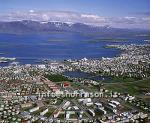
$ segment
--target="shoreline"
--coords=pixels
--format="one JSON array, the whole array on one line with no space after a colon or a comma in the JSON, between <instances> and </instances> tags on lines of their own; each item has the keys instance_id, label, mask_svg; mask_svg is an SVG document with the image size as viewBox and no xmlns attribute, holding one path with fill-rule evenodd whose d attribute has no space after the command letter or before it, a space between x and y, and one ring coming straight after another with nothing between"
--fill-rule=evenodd
<instances>
[{"instance_id":1,"label":"shoreline","mask_svg":"<svg viewBox=\"0 0 150 123\"><path fill-rule=\"evenodd\" d=\"M26 57L15 57L16 59L14 60L18 62L22 65L30 64L34 65L38 63L43 63L44 61L55 62L63 62L69 60L75 60L73 61L80 60L85 58L87 57L77 58L67 58L69 59L58 58L52 59L54 58L34 58L28 57L30 58ZM112 58L120 56L120 54L121 54L123 50L121 50L119 49L118 54L117 52L114 56L110 57L106 57L104 56L92 58L93 57L90 58L86 58L89 60L101 60L103 58ZM35 60L34 63L24 63L19 61L24 61L25 60L30 60L28 61L33 60ZM103 47L103 48L108 49L107 46L108 45L104 46ZM118 50L117 48L111 47L113 48L108 48L111 49L117 49ZM2 53L3 56L5 53ZM8 57L3 57L6 58L10 58ZM0 65L1 67L1 62ZM0 54L1 56L1 52ZM8 64L7 66L9 66Z\"/></svg>"},{"instance_id":2,"label":"shoreline","mask_svg":"<svg viewBox=\"0 0 150 123\"><path fill-rule=\"evenodd\" d=\"M149 76L148 69L148 65L146 66L145 71L142 69L141 69L141 73L143 70L143 73L138 74L139 69L142 68L139 66L140 68L134 66L138 66L140 62L141 61L144 66L144 64L148 64L147 58L149 58L148 54L146 51L149 49L150 45L148 44L140 45L133 44L129 45L108 45L108 46L113 48L120 49L122 52L117 56L111 58L109 57L104 57L92 59L92 58L89 59L85 57L86 58L79 59L53 60L47 59L43 60L40 62L35 64L35 63L29 65L35 66L38 65L53 66L61 65L69 67L64 71L66 71L70 69L75 70L79 70L83 72L91 73L95 73L99 72L103 75L112 76L122 76L139 78L143 78ZM21 66L25 66L30 63L24 64L20 63ZM146 55L139 55L141 54L145 53L144 54ZM131 70L134 72L130 72ZM136 72L133 71L138 71ZM129 65L130 63L130 67ZM9 68L9 65L8 66Z\"/></svg>"}]
</instances>

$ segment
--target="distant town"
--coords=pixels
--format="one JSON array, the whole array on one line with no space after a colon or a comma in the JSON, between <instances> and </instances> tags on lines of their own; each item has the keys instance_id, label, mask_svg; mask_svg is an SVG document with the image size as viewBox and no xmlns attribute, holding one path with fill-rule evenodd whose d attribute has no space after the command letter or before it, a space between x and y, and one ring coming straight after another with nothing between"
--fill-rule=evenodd
<instances>
[{"instance_id":1,"label":"distant town","mask_svg":"<svg viewBox=\"0 0 150 123\"><path fill-rule=\"evenodd\" d=\"M111 58L91 59L84 58L79 60L72 60L72 59L61 61L44 60L41 64L32 64L19 65L16 61L15 63L16 58L10 58L0 57L0 63L4 63L9 61L13 62L9 65L4 67L0 67L0 122L5 123L43 123L92 123L148 123L150 120L150 53L150 45L148 44L139 45L135 44L129 45L107 45L106 48L116 48L122 51L121 55ZM65 72L73 74L79 74L79 76L70 76ZM86 74L86 77L80 76L80 74ZM98 77L101 79L92 79Z\"/></svg>"}]
</instances>

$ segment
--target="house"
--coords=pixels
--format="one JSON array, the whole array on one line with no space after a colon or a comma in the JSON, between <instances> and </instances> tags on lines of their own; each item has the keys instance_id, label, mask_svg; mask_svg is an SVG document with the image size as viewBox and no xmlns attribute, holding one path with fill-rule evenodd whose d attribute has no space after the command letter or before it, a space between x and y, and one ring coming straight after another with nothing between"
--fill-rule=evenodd
<instances>
[{"instance_id":1,"label":"house","mask_svg":"<svg viewBox=\"0 0 150 123\"><path fill-rule=\"evenodd\" d=\"M24 108L31 107L32 105L32 103L28 102L30 103L27 103L21 104L21 107Z\"/></svg>"},{"instance_id":2,"label":"house","mask_svg":"<svg viewBox=\"0 0 150 123\"><path fill-rule=\"evenodd\" d=\"M64 88L70 87L72 85L68 82L64 82L63 85Z\"/></svg>"}]
</instances>

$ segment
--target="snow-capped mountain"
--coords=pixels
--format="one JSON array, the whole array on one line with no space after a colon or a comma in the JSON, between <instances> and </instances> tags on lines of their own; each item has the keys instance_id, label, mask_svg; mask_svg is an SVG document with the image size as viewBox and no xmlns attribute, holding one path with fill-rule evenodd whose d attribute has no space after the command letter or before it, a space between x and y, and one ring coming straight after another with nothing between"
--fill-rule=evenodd
<instances>
[{"instance_id":1,"label":"snow-capped mountain","mask_svg":"<svg viewBox=\"0 0 150 123\"><path fill-rule=\"evenodd\" d=\"M94 14L85 13L81 13L68 11L50 11L31 10L27 11L17 11L9 13L0 13L0 21L3 22L19 21L28 20L35 21L43 23L50 22L55 22L59 24L58 22L61 22L65 23L70 24L70 26L75 23L80 23L88 25L96 26L100 26L110 25L111 27L118 28L135 28L150 29L150 19L148 16L144 17L138 17L140 16L135 17L135 16L115 17L106 17Z\"/></svg>"},{"instance_id":2,"label":"snow-capped mountain","mask_svg":"<svg viewBox=\"0 0 150 123\"><path fill-rule=\"evenodd\" d=\"M91 34L102 36L132 36L140 34L150 34L150 32L146 30L141 30L135 29L137 30L131 29L125 29L117 28L113 28L107 25L105 26L97 26L89 25L82 23L65 22L57 21L39 21L25 20L21 20L19 21L1 22L0 23L0 33L11 33L15 34L22 33L48 33L53 31L64 32L82 33Z\"/></svg>"},{"instance_id":3,"label":"snow-capped mountain","mask_svg":"<svg viewBox=\"0 0 150 123\"><path fill-rule=\"evenodd\" d=\"M16 21L4 22L0 22L0 32L4 32L9 33L13 32L24 33L39 32L43 32L58 31L65 31L80 32L87 31L85 32L89 31L89 32L93 31L97 31L100 29L97 27L93 26L80 23L63 22L57 21L35 21L27 20L24 20L20 21Z\"/></svg>"}]
</instances>

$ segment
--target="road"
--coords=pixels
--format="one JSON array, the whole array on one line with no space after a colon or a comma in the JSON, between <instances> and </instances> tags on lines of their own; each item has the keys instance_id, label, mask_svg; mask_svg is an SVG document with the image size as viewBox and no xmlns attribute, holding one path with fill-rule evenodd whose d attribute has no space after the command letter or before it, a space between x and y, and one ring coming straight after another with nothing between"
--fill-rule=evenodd
<instances>
[{"instance_id":1,"label":"road","mask_svg":"<svg viewBox=\"0 0 150 123\"><path fill-rule=\"evenodd\" d=\"M80 108L80 110L84 111L84 112L88 117L90 119L95 120L93 116L92 116L87 112L88 108L86 108L79 104L76 100L72 100L72 104L73 103Z\"/></svg>"}]
</instances>

